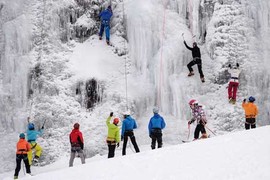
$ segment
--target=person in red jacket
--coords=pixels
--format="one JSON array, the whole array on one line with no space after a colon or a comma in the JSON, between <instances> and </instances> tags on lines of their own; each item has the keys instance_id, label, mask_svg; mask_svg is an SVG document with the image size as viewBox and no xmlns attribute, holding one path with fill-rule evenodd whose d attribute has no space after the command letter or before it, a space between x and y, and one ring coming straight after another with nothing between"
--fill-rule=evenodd
<instances>
[{"instance_id":1,"label":"person in red jacket","mask_svg":"<svg viewBox=\"0 0 270 180\"><path fill-rule=\"evenodd\" d=\"M84 142L82 133L79 130L80 125L77 123L75 123L74 126L74 128L70 134L69 139L70 137L71 150L71 154L69 163L69 167L72 167L75 157L77 151L78 155L81 159L81 163L84 164L85 164L85 157L83 152L84 146Z\"/></svg>"},{"instance_id":2,"label":"person in red jacket","mask_svg":"<svg viewBox=\"0 0 270 180\"><path fill-rule=\"evenodd\" d=\"M16 167L14 177L14 179L18 179L18 175L21 168L21 161L23 160L24 163L26 168L26 173L30 174L31 172L28 158L27 153L31 150L31 146L30 145L25 139L25 134L23 133L22 132L19 136L20 138L17 144L16 161Z\"/></svg>"}]
</instances>

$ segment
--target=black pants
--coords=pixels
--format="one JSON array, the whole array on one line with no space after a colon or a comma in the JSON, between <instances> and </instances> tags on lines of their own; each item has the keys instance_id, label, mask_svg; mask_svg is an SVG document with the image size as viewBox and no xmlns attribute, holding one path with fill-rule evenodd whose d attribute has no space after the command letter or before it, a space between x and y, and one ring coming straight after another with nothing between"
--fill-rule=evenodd
<instances>
[{"instance_id":1,"label":"black pants","mask_svg":"<svg viewBox=\"0 0 270 180\"><path fill-rule=\"evenodd\" d=\"M161 148L162 146L162 133L161 129L152 129L151 133L151 137L152 141L151 146L152 149L155 149L156 143L157 141L158 145L158 148Z\"/></svg>"},{"instance_id":2,"label":"black pants","mask_svg":"<svg viewBox=\"0 0 270 180\"><path fill-rule=\"evenodd\" d=\"M122 152L122 155L126 155L126 148L128 140L128 137L130 137L130 139L133 145L136 152L136 153L140 152L140 151L136 142L136 141L133 131L126 131L124 134L124 140Z\"/></svg>"},{"instance_id":3,"label":"black pants","mask_svg":"<svg viewBox=\"0 0 270 180\"><path fill-rule=\"evenodd\" d=\"M207 133L206 132L205 128L203 124L197 124L196 128L195 129L194 135L194 139L198 139L199 137L199 133L201 132L203 134Z\"/></svg>"},{"instance_id":4,"label":"black pants","mask_svg":"<svg viewBox=\"0 0 270 180\"><path fill-rule=\"evenodd\" d=\"M113 158L115 156L116 142L117 141L107 141L108 149L109 150L108 154L108 158Z\"/></svg>"},{"instance_id":5,"label":"black pants","mask_svg":"<svg viewBox=\"0 0 270 180\"><path fill-rule=\"evenodd\" d=\"M252 130L254 128L256 128L256 119L254 118L246 118L245 127L246 130L250 129L251 126Z\"/></svg>"},{"instance_id":6,"label":"black pants","mask_svg":"<svg viewBox=\"0 0 270 180\"><path fill-rule=\"evenodd\" d=\"M194 58L187 66L190 72L193 72L193 70L192 66L196 64L197 64L199 73L201 78L205 77L204 76L202 69L202 63L201 59L197 58Z\"/></svg>"},{"instance_id":7,"label":"black pants","mask_svg":"<svg viewBox=\"0 0 270 180\"><path fill-rule=\"evenodd\" d=\"M16 167L14 176L18 176L19 172L21 168L21 161L23 160L24 163L26 168L26 173L31 173L30 168L29 161L27 155L28 154L17 154L16 157Z\"/></svg>"}]
</instances>

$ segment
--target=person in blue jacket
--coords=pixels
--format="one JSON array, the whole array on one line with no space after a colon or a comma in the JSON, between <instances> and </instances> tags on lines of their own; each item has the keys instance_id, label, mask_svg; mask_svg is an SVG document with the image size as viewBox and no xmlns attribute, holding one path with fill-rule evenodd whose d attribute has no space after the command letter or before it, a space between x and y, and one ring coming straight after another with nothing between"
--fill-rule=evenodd
<instances>
[{"instance_id":1,"label":"person in blue jacket","mask_svg":"<svg viewBox=\"0 0 270 180\"><path fill-rule=\"evenodd\" d=\"M122 151L122 155L126 155L126 146L128 141L128 137L130 137L130 139L133 145L136 152L136 153L140 152L140 151L136 142L135 135L134 137L133 129L136 129L137 127L136 121L130 116L130 112L128 111L124 113L124 119L122 125L121 140L124 140L123 145Z\"/></svg>"},{"instance_id":2,"label":"person in blue jacket","mask_svg":"<svg viewBox=\"0 0 270 180\"><path fill-rule=\"evenodd\" d=\"M110 42L110 20L113 14L111 7L112 6L108 6L108 8L100 13L99 16L101 20L101 25L99 35L99 39L102 40L103 32L105 27L106 41L109 46Z\"/></svg>"},{"instance_id":3,"label":"person in blue jacket","mask_svg":"<svg viewBox=\"0 0 270 180\"><path fill-rule=\"evenodd\" d=\"M37 137L42 135L43 134L44 126L42 126L40 130L35 130L35 126L34 123L30 123L29 120L30 120L28 117L28 128L26 134L27 134L27 138L28 144L29 142L31 146L31 150L28 153L29 164L32 165L32 159L34 162L38 162L40 157L42 153L42 149L40 145L38 145L36 141ZM32 150L34 149L35 151L35 156L33 160L32 154Z\"/></svg>"},{"instance_id":4,"label":"person in blue jacket","mask_svg":"<svg viewBox=\"0 0 270 180\"><path fill-rule=\"evenodd\" d=\"M158 148L161 148L162 146L162 129L164 129L166 125L164 119L157 113L159 113L159 109L158 107L154 107L153 110L154 115L150 120L148 126L149 133L149 137L152 139L151 148L154 149L155 149L156 145L156 140L158 144Z\"/></svg>"}]
</instances>

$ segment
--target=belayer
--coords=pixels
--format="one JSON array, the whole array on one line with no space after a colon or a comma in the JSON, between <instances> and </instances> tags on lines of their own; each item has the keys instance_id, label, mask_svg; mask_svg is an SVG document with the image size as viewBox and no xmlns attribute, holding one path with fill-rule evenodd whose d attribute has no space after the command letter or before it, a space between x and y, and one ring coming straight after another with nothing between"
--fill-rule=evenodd
<instances>
[{"instance_id":1,"label":"belayer","mask_svg":"<svg viewBox=\"0 0 270 180\"><path fill-rule=\"evenodd\" d=\"M21 161L23 160L24 163L26 168L26 173L31 174L31 172L28 158L27 153L31 151L31 147L29 143L25 140L25 134L23 133L22 132L19 136L20 139L19 140L17 144L16 161L16 167L14 177L14 179L18 179L18 175L21 168Z\"/></svg>"},{"instance_id":2,"label":"belayer","mask_svg":"<svg viewBox=\"0 0 270 180\"><path fill-rule=\"evenodd\" d=\"M193 99L189 101L189 105L192 111L192 119L189 121L188 122L189 125L196 121L197 123L197 125L195 129L194 136L194 140L197 140L199 137L200 131L202 135L200 138L206 138L208 137L205 129L205 126L207 122L206 118L205 113L201 105L198 104L198 101L197 101Z\"/></svg>"},{"instance_id":3,"label":"belayer","mask_svg":"<svg viewBox=\"0 0 270 180\"><path fill-rule=\"evenodd\" d=\"M205 82L204 75L202 69L202 62L201 57L200 48L198 47L196 42L193 43L193 48L189 47L186 43L186 41L184 41L184 43L187 49L191 50L192 51L192 55L193 59L187 66L189 70L189 72L188 76L193 76L194 74L194 72L192 66L196 64L197 64L198 69L200 76L201 81L204 82Z\"/></svg>"},{"instance_id":4,"label":"belayer","mask_svg":"<svg viewBox=\"0 0 270 180\"><path fill-rule=\"evenodd\" d=\"M73 126L73 130L71 132L69 136L71 147L71 152L69 164L69 167L72 167L73 165L74 160L77 152L79 157L81 158L81 163L84 164L85 164L85 157L83 152L84 146L84 141L83 136L80 130L79 131L80 125L79 123L75 123Z\"/></svg>"},{"instance_id":5,"label":"belayer","mask_svg":"<svg viewBox=\"0 0 270 180\"><path fill-rule=\"evenodd\" d=\"M250 96L248 100L249 101L247 104L246 99L243 100L242 105L243 108L245 112L246 121L245 122L245 129L247 130L251 128L249 127L253 128L256 128L256 117L258 114L258 109L256 105L254 104L255 100L256 99L252 96Z\"/></svg>"},{"instance_id":6,"label":"belayer","mask_svg":"<svg viewBox=\"0 0 270 180\"><path fill-rule=\"evenodd\" d=\"M105 28L106 40L107 44L110 45L110 20L113 14L112 10L110 5L109 4L108 8L100 13L99 16L101 20L101 25L99 35L99 39L102 40L102 38L104 30Z\"/></svg>"}]
</instances>

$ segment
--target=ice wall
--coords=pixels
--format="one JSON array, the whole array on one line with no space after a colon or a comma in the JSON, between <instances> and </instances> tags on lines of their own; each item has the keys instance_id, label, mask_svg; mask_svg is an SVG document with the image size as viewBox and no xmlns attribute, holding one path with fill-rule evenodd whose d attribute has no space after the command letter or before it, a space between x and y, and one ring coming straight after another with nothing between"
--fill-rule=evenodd
<instances>
[{"instance_id":1,"label":"ice wall","mask_svg":"<svg viewBox=\"0 0 270 180\"><path fill-rule=\"evenodd\" d=\"M0 107L1 111L0 112L0 130L6 129L10 130L15 129L19 129L21 128L18 122L22 119L20 117L22 111L24 111L26 101L27 101L27 72L29 60L27 55L31 48L31 26L29 22L29 19L26 14L26 10L29 3L29 1L22 1L11 0L7 1L2 1L2 7L0 13L0 59L1 75Z\"/></svg>"}]
</instances>

